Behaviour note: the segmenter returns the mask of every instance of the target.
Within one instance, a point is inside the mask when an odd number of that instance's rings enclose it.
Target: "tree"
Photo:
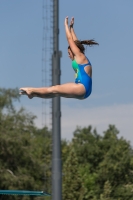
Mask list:
[[[114,125],[109,125],[109,128],[104,132],[103,136],[97,134],[96,130],[92,131],[91,125],[87,128],[79,129],[79,128],[74,132],[74,136],[72,146],[74,146],[79,162],[79,166],[81,174],[83,186],[87,189],[83,199],[93,199],[108,198],[124,200],[125,199],[132,199],[131,196],[133,196],[133,178],[132,180],[133,172],[133,150],[129,142],[122,138],[118,138],[119,132]],[[106,194],[107,190],[110,186],[110,196]]]
[[[124,195],[126,192],[126,197],[129,199],[130,196],[133,195],[133,188],[129,187],[125,187],[125,185],[130,184],[130,186],[131,186],[133,182],[132,178],[133,172],[133,151],[131,147],[129,142],[122,138],[118,138],[118,131],[115,127],[115,126],[110,125],[108,130],[104,132],[103,140],[102,141],[101,146],[104,150],[104,159],[99,164],[98,182],[99,182],[102,187],[108,179],[112,187],[112,194],[111,192],[112,197],[118,198],[125,199],[125,195]]]
[[[44,180],[47,180],[48,169],[46,173],[46,167],[50,166],[51,159],[50,156],[50,133],[47,128],[41,129],[37,129],[34,124],[35,117],[32,113],[27,113],[25,109],[21,108],[17,111],[14,106],[14,101],[19,99],[19,94],[17,89],[0,89],[0,189],[4,189],[27,190],[44,190]],[[8,196],[8,200],[19,199],[27,200],[30,199],[40,199],[40,197],[16,196]],[[7,199],[7,196],[2,196],[1,198],[2,200]],[[47,189],[50,189],[48,185]],[[45,168],[45,173],[43,172]]]
[[[103,195],[102,193],[100,196],[100,200],[110,200],[113,199],[109,196],[111,196],[112,188],[109,181],[106,181],[104,185]]]
[[[63,172],[63,200],[78,200],[82,199],[83,192],[82,183],[81,177],[79,172],[78,169],[78,162],[77,157],[75,153],[75,151],[73,147],[71,147],[71,150],[66,161],[64,165]]]
[[[83,128],[77,128],[74,133],[74,137],[70,143],[64,140],[62,142],[63,179],[63,200],[121,200],[133,200],[133,150],[129,142],[128,142],[123,138],[118,136],[119,132],[114,125],[109,125],[108,129],[102,135],[97,133],[97,131],[90,126]],[[51,181],[49,181],[51,177],[51,144],[52,144],[50,131],[45,126],[42,130],[37,128],[34,123],[35,116],[33,114],[29,113],[23,108],[16,110],[14,105],[14,101],[19,100],[18,89],[0,89],[0,189],[44,190],[44,182],[45,184],[45,190],[51,193]],[[33,200],[41,199],[41,197],[37,197],[9,196],[8,199],[13,200],[17,199],[24,200],[35,199]],[[4,200],[8,197],[3,195],[0,199]]]

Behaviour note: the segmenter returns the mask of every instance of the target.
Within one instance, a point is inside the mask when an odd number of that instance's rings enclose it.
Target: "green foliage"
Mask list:
[[[109,125],[109,128],[105,131],[103,135],[98,135],[96,130],[92,131],[91,126],[82,129],[78,128],[75,130],[73,140],[71,145],[75,150],[78,160],[78,165],[77,169],[75,168],[76,172],[81,174],[82,184],[82,188],[84,188],[84,194],[82,197],[83,200],[88,199],[95,200],[93,199],[102,200],[114,200],[114,199],[118,200],[132,199],[133,195],[133,150],[129,142],[122,138],[118,137],[119,132],[113,125]]]
[[[50,133],[47,128],[41,129],[37,129],[34,124],[35,116],[30,113],[27,113],[23,107],[17,112],[13,104],[14,100],[19,100],[18,89],[13,90],[9,89],[8,90],[4,89],[0,89],[0,149],[0,189],[13,190],[11,189],[18,190],[34,190],[32,191],[40,190],[38,191],[44,190],[44,181],[48,180],[51,175],[50,165],[51,161],[50,144],[51,144]],[[44,197],[12,196],[8,196],[8,200],[21,199],[25,200],[32,199],[41,199]],[[49,192],[50,188],[50,184],[45,185],[45,189]],[[7,196],[1,196],[0,199],[7,199]]]
[[[19,92],[17,88],[15,89],[10,89],[0,88],[0,111],[1,111],[5,108],[12,109],[13,111],[13,101],[18,100],[19,100]]]
[[[80,173],[75,169],[78,169],[78,161],[75,152],[74,148],[71,145],[71,149],[70,151],[67,159],[64,165],[63,183],[63,200],[69,199],[70,200],[78,200],[82,199],[83,192],[82,189],[82,181]]]
[[[108,129],[102,135],[98,134],[96,130],[92,130],[91,126],[82,129],[78,128],[75,130],[73,138],[71,142],[68,142],[62,139],[62,155],[63,177],[63,200],[133,200],[133,150],[129,142],[128,142],[123,138],[119,136],[119,132],[114,125],[109,125]],[[16,110],[14,105],[14,101],[19,101],[18,89],[0,89],[0,189],[31,190],[42,190],[51,193],[51,144],[52,144],[50,131],[45,126],[42,130],[37,128],[34,123],[35,116],[33,114],[29,113],[23,108]],[[30,200],[28,199],[35,200],[43,199],[44,197],[12,196],[0,196],[0,200]],[[50,199],[47,196],[46,199]]]
[[[103,195],[102,193],[100,196],[100,200],[111,200],[111,196],[110,198],[112,190],[112,189],[111,185],[109,181],[106,181],[104,185]]]

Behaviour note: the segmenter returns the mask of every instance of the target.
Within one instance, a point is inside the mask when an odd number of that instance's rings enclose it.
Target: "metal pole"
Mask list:
[[[52,150],[52,200],[61,200],[62,198],[62,176],[61,157],[61,124],[60,120],[61,116],[60,103],[60,97],[56,97],[52,99],[52,143],[53,141]],[[52,85],[59,85],[60,83],[60,58],[61,54],[59,50],[59,0],[53,0],[53,46],[52,65]]]

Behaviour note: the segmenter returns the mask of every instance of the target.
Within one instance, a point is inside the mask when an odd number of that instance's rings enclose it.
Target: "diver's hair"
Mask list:
[[[95,45],[99,45],[95,40],[91,39],[92,40],[85,40],[81,41],[77,40],[74,41],[76,45],[80,50],[84,55],[85,48],[84,47],[84,45],[89,45],[90,46]],[[68,48],[69,49],[71,49],[69,45]]]

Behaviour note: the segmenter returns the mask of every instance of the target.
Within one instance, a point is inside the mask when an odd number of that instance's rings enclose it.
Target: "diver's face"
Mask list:
[[[74,55],[70,48],[68,48],[68,55],[71,60],[74,60]]]

